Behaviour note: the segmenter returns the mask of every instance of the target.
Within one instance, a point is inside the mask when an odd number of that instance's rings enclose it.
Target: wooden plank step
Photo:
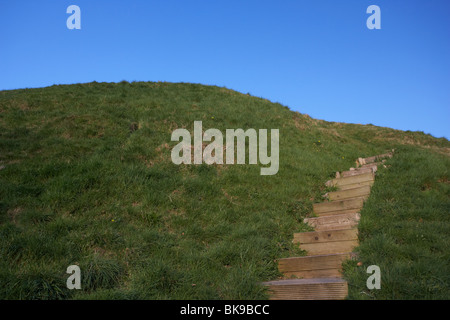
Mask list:
[[[352,252],[355,247],[358,246],[358,239],[354,240],[349,240],[335,241],[325,242],[313,243],[301,244],[300,247],[301,249],[306,251],[308,256],[317,255],[329,254],[338,253],[347,253]]]
[[[368,181],[372,181],[374,180],[374,176],[373,172],[368,172],[370,173],[364,173],[359,175],[353,176],[343,177],[337,178],[327,181],[326,185],[329,186],[340,186]]]
[[[309,218],[305,218],[303,221],[315,229],[316,231],[333,230],[356,227],[360,219],[360,214],[356,212],[348,213],[333,215]]]
[[[393,154],[392,152],[388,153],[387,153],[374,156],[365,158],[358,158],[357,162],[358,162],[359,165],[362,165],[374,163],[381,160],[385,158],[390,158],[394,155]]]
[[[346,190],[360,187],[365,186],[372,186],[374,183],[373,179],[372,181],[367,181],[359,183],[351,184],[340,186],[339,185],[339,190]]]
[[[320,278],[341,278],[343,277],[342,270],[342,266],[339,268],[320,269],[314,270],[290,271],[284,272],[285,277],[290,278],[288,277],[293,277],[305,279]],[[316,255],[314,256],[305,256],[308,257],[313,257],[318,256]]]
[[[270,295],[270,300],[344,300],[348,295],[348,285],[345,280],[338,278],[315,278],[311,279],[295,279],[271,281],[263,283],[267,288]]]
[[[374,155],[373,157],[361,158],[360,156],[357,161],[360,166],[362,165],[369,164],[376,162],[376,158],[377,159]]]
[[[372,173],[376,172],[376,168],[374,172],[374,168],[373,166],[371,167],[359,168],[352,170],[344,171],[340,173],[340,176],[343,177],[353,176],[362,174],[367,173]]]
[[[328,242],[349,240],[353,240],[358,239],[358,230],[355,228],[346,228],[348,229],[343,229],[323,231],[314,231],[310,232],[294,233],[293,243],[297,244],[304,244],[315,243]]]
[[[392,158],[393,156],[393,152],[394,151],[383,154],[375,156],[377,157],[377,160],[388,158]]]
[[[343,210],[335,210],[323,213],[315,214],[319,217],[334,215],[340,215],[350,213],[358,212],[361,210],[359,209],[345,209]],[[351,198],[350,200],[352,200]]]
[[[286,258],[278,260],[278,270],[288,277],[293,276],[303,278],[335,277],[342,277],[341,270],[342,272],[342,265],[343,261],[353,258],[351,253],[342,253],[340,254],[333,254]]]
[[[376,163],[362,165],[357,169],[361,169],[372,168],[373,171],[376,172],[379,165],[383,164],[378,162]]]
[[[358,188],[353,188],[345,190],[341,190],[328,193],[328,197],[331,201],[348,199],[360,197],[367,197],[370,193],[371,187],[367,185],[366,186],[356,187]]]
[[[319,216],[335,214],[340,214],[358,211],[363,207],[364,202],[364,198],[355,198],[353,199],[343,200],[337,201],[333,201],[318,203],[313,204],[313,212]]]

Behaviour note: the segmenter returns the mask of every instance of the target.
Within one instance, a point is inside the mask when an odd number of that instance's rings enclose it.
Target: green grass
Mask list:
[[[423,201],[416,204],[417,196],[407,203],[405,197],[395,197],[395,203],[384,204],[409,208],[396,214],[408,221],[424,210],[423,202],[432,206],[422,217],[424,230],[416,230],[429,241],[432,233],[445,242],[446,227],[441,216],[442,207],[448,208],[448,182],[440,183],[431,176],[448,181],[449,140],[435,138],[422,132],[406,132],[374,126],[325,122],[290,110],[286,106],[219,87],[182,83],[92,83],[0,92],[0,242],[0,299],[265,299],[268,295],[258,283],[279,277],[275,259],[302,254],[291,242],[294,232],[309,230],[301,221],[311,214],[312,203],[320,201],[326,190],[324,184],[336,171],[347,170],[357,158],[383,153],[393,148],[400,150],[388,171],[381,171],[375,186],[398,182],[384,177],[393,174],[401,181],[411,183],[426,173],[430,174],[431,189],[420,191]],[[185,127],[193,133],[193,122],[202,119],[204,129],[280,129],[280,169],[275,176],[260,176],[260,165],[173,165],[169,153],[176,143],[170,141],[172,130]],[[369,240],[373,231],[379,244],[396,244],[383,225],[373,224],[363,218],[361,235]],[[82,290],[68,290],[65,285],[67,277],[66,268],[73,264],[79,265],[82,273]],[[422,281],[448,287],[447,272],[440,270]],[[388,271],[380,260],[376,260],[382,269],[383,293],[386,289]],[[448,250],[441,254],[435,253],[433,261],[448,261]],[[399,184],[373,193],[375,198],[379,192],[400,192]],[[405,227],[405,241],[415,237],[415,231]],[[394,289],[389,297],[402,298],[407,293]],[[446,243],[441,243],[436,250],[441,253]],[[436,289],[440,294],[448,297],[448,291]],[[420,254],[422,246],[410,246]],[[433,205],[440,208],[436,218]],[[357,269],[348,273],[358,275]],[[434,169],[425,170],[427,164]]]
[[[359,226],[361,244],[358,249],[361,266],[357,266],[356,261],[348,262],[345,269],[349,282],[350,292],[349,299],[450,299],[450,184],[449,175],[450,161],[449,157],[410,147],[403,147],[396,151],[395,157],[389,161],[389,166],[378,173],[370,197],[361,212],[361,220]],[[366,285],[367,274],[365,269],[370,265],[379,265],[381,273],[381,290],[367,290]]]

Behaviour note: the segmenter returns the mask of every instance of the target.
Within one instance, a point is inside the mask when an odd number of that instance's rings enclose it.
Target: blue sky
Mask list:
[[[378,125],[402,130],[423,131],[437,137],[450,137],[450,1],[446,0],[345,0],[275,1],[253,0],[183,0],[130,0],[126,1],[104,0],[46,0],[40,1],[0,0],[0,90],[87,82],[150,81],[189,82],[221,86],[282,103],[292,110],[308,114],[314,118],[332,121]],[[66,27],[67,7],[74,4],[81,8],[81,30],[70,30]],[[374,4],[381,8],[381,30],[370,30],[366,27],[367,7]]]

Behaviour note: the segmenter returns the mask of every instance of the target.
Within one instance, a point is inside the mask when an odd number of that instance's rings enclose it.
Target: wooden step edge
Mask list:
[[[322,212],[316,212],[314,213],[316,217],[320,217],[338,215],[350,213],[360,213],[360,212],[363,207],[363,206],[358,207],[360,208],[351,208],[347,209],[337,210],[336,209]]]
[[[360,165],[363,165],[375,163],[387,158],[392,158],[393,156],[393,152],[389,152],[389,153],[382,154],[364,158],[358,158],[356,162]]]
[[[338,214],[334,215],[322,216],[318,217],[304,218],[303,222],[315,229],[315,231],[320,231],[333,230],[347,228],[357,228],[361,215],[357,212],[352,212],[350,213]]]
[[[299,244],[320,243],[329,242],[349,240],[353,240],[358,239],[358,230],[354,228],[343,228],[330,231],[332,230],[324,231],[312,231],[308,232],[294,233],[293,244]]]
[[[338,210],[328,211],[326,212],[316,213],[317,217],[323,217],[340,215],[350,213],[359,213],[362,208],[356,209],[354,208],[350,209]]]
[[[344,279],[335,277],[329,278],[321,278],[299,279],[291,279],[272,281],[263,283],[267,288],[270,300],[344,300],[348,295],[348,283]]]
[[[320,255],[310,256],[305,256],[284,258],[278,259],[278,267],[279,271],[284,273],[287,272],[303,271],[320,270],[338,268],[341,266],[343,261],[352,259],[355,257],[355,253],[351,252],[346,253],[337,253]]]
[[[284,271],[283,274],[283,279],[289,279],[298,278],[302,279],[321,278],[343,278],[343,269],[341,265],[340,267],[324,269],[305,270],[291,271]]]
[[[336,178],[331,180],[331,184],[334,186],[356,183],[356,182],[360,182],[373,180],[375,179],[375,175],[372,171],[372,173],[368,172],[370,173],[364,173],[359,175],[353,176],[344,177]]]
[[[371,193],[367,193],[367,194],[347,195],[345,194],[341,194],[340,193],[339,198],[334,198],[337,196],[333,195],[332,194],[330,201],[350,200],[361,198],[364,202],[365,201],[369,198],[370,194]]]
[[[331,191],[327,193],[329,194],[338,193],[342,193],[343,191],[347,192],[364,191],[370,193],[372,185],[373,185],[374,181],[368,181],[366,182],[358,183],[341,186],[335,191]],[[347,188],[345,189],[339,189],[342,187]]]
[[[331,201],[327,201],[319,203],[313,203],[313,212],[318,215],[321,214],[332,211],[351,210],[351,209],[356,210],[360,210],[363,206],[366,199],[363,197],[355,197],[357,198],[340,200]]]
[[[358,187],[330,192],[327,194],[327,198],[332,201],[337,201],[351,199],[355,198],[360,197],[367,199],[371,191],[371,186],[369,185],[364,185]]]
[[[374,182],[374,180],[369,181],[352,184],[344,185],[338,187],[338,191],[341,191],[355,188],[365,186],[373,186]]]
[[[345,279],[336,278],[332,277],[334,278],[322,278],[300,279],[285,279],[262,282],[263,285],[279,286],[292,285],[300,285],[313,284],[334,283],[346,283]]]
[[[304,223],[307,223],[311,221],[315,221],[325,223],[336,223],[341,221],[345,221],[354,220],[359,221],[361,216],[361,214],[356,210],[352,210],[354,211],[339,214],[335,214],[319,216],[315,216],[302,219]]]
[[[348,253],[344,253],[328,254],[324,255],[308,256],[298,256],[283,258],[278,259],[278,261],[284,261],[303,260],[310,260],[314,258],[317,259],[324,257],[332,257],[330,256],[337,257],[343,257],[347,256],[350,257],[355,254],[354,252],[350,252]]]
[[[326,224],[324,225],[320,225],[313,227],[318,231],[328,231],[335,230],[341,228],[342,228],[342,224]],[[348,228],[357,228],[358,226],[358,222],[349,222],[345,223]]]
[[[304,244],[299,245],[299,248],[306,251],[307,256],[321,255],[326,254],[341,253],[345,253],[352,252],[359,244],[358,238],[353,240],[345,240],[329,242],[314,243],[310,243]]]
[[[372,172],[368,174],[366,173],[364,174],[352,176],[344,177],[333,179],[332,184],[332,186],[337,187],[344,186],[342,185],[352,184],[370,181],[374,181],[375,180],[375,176]]]
[[[306,256],[284,258],[278,259],[278,270],[284,275],[284,279],[301,278],[317,278],[338,277],[342,277],[342,266],[345,261],[350,260],[357,260],[358,254],[354,252],[350,252],[348,253],[339,253],[322,255]]]
[[[358,183],[370,181],[374,181],[375,179],[375,174],[374,172],[370,173],[364,173],[357,175],[342,177],[337,178],[329,180],[325,182],[325,186],[330,187],[339,187],[344,185]]]
[[[351,168],[351,169],[346,171],[342,171],[340,174],[341,177],[346,177],[355,176],[367,173],[374,173],[377,171],[376,166],[375,167],[359,168],[355,168],[357,169]]]
[[[365,164],[361,165],[358,167],[356,168],[378,168],[378,166],[382,165],[382,162],[374,162],[376,163]]]
[[[375,172],[376,172],[378,167],[384,165],[384,164],[386,161],[386,159],[383,159],[383,160],[371,163],[361,164],[363,165],[357,164],[357,168],[375,168]]]

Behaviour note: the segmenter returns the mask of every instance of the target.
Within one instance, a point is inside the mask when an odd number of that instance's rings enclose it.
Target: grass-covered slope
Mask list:
[[[92,83],[0,92],[0,299],[11,299],[265,299],[267,295],[258,283],[279,277],[275,259],[301,254],[291,244],[293,232],[308,230],[301,220],[311,213],[312,202],[321,201],[325,182],[337,171],[348,170],[357,158],[383,153],[393,148],[399,151],[400,162],[392,165],[389,174],[400,178],[398,185],[391,179],[377,178],[376,186],[386,181],[394,185],[378,192],[397,192],[419,172],[400,154],[417,154],[424,165],[430,158],[437,163],[429,181],[431,189],[420,191],[422,197],[448,208],[448,156],[450,145],[447,139],[437,139],[420,132],[404,132],[386,128],[320,121],[290,110],[285,106],[223,88],[193,84],[147,83]],[[280,168],[275,176],[261,176],[259,165],[174,165],[171,160],[171,150],[177,143],[170,140],[173,130],[184,127],[193,133],[193,122],[203,120],[203,129],[280,129]],[[432,213],[419,215],[413,208],[421,208],[422,202],[403,204],[404,198],[392,194],[393,202],[385,201],[386,212],[395,212],[406,221],[402,228],[412,225],[419,228],[446,230]],[[362,237],[370,238],[371,230],[377,231],[375,240],[383,234],[385,225],[396,232],[395,225],[369,217],[361,226]],[[74,264],[81,266],[82,290],[66,289],[66,268]],[[403,205],[411,210],[393,210]],[[447,278],[429,284],[436,286]],[[358,269],[351,273],[358,278]],[[435,252],[443,252],[440,245]],[[431,179],[438,176],[441,182]]]
[[[409,147],[403,147],[396,151],[395,157],[387,162],[387,167],[379,170],[369,198],[361,212],[359,227],[360,238],[359,259],[346,264],[346,276],[349,282],[349,299],[435,299],[446,300],[450,299],[450,182],[449,178],[450,158],[444,155],[431,153],[425,150]],[[378,265],[381,273],[381,290],[367,290],[366,281],[369,276],[365,271],[369,265]]]

